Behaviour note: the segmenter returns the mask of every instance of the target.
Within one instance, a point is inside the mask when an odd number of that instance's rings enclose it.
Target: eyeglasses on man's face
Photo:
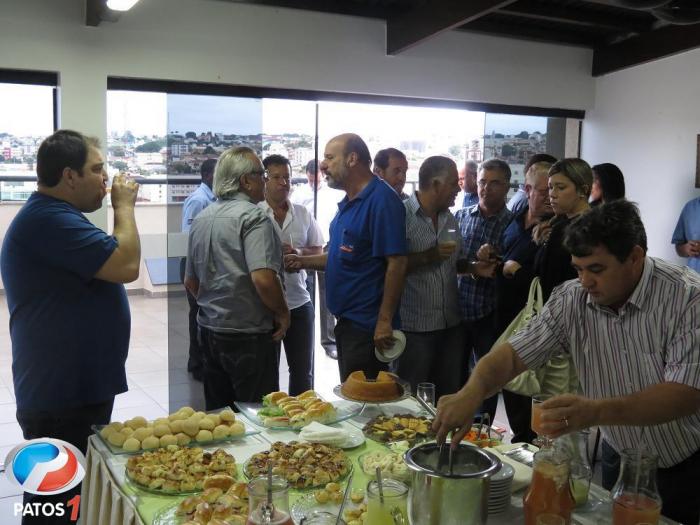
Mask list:
[[[249,175],[253,175],[261,177],[263,181],[265,181],[269,180],[268,174],[267,170],[256,170],[249,172]]]

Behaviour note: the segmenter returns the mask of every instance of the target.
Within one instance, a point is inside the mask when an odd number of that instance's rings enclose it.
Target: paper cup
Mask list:
[[[388,363],[398,358],[402,354],[405,349],[406,343],[406,338],[403,332],[399,330],[393,330],[392,335],[396,340],[393,346],[382,353],[380,350],[375,348],[375,357],[381,362]]]

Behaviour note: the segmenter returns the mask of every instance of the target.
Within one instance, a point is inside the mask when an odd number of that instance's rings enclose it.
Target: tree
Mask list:
[[[516,138],[527,139],[529,138],[529,132],[525,131],[523,131],[516,135]]]
[[[125,152],[124,148],[120,147],[116,147],[111,150],[112,155],[116,157],[125,157]]]
[[[448,147],[448,152],[451,156],[456,157],[457,157],[462,153],[464,152],[464,149],[462,145],[452,145]]]
[[[132,132],[127,130],[123,135],[122,137],[122,141],[128,143],[133,143],[135,139],[132,133]]]
[[[197,139],[197,135],[195,132],[189,131],[185,133],[185,138],[193,139]]]
[[[501,155],[504,157],[511,157],[517,154],[517,149],[513,146],[510,144],[504,144],[501,149]]]
[[[499,133],[495,133],[494,136],[494,138],[501,139],[505,138],[504,134]]]
[[[190,165],[184,162],[177,161],[179,162],[174,162],[171,166],[172,171],[179,174],[185,174],[192,173],[192,169]]]
[[[121,172],[122,171],[127,171],[128,169],[128,165],[126,162],[120,161],[114,161],[111,163],[113,167]]]
[[[136,152],[151,153],[159,152],[165,145],[165,140],[156,140],[154,141],[150,141],[136,147],[135,150]]]
[[[207,146],[204,151],[203,153],[208,155],[209,154],[216,154],[216,152],[213,147],[209,146]]]

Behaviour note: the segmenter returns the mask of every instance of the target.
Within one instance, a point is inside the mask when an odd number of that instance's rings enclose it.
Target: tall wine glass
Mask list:
[[[542,413],[542,404],[553,396],[550,395],[542,394],[532,396],[531,426],[532,430],[539,436],[534,442],[535,445],[541,448],[548,448],[552,446],[553,440],[546,435],[542,428],[542,423],[541,419]]]

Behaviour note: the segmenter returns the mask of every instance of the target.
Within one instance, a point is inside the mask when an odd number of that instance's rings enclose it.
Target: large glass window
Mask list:
[[[53,132],[54,114],[54,86],[0,83],[0,201],[25,201],[36,188],[36,177],[35,166],[37,150],[43,139]]]

